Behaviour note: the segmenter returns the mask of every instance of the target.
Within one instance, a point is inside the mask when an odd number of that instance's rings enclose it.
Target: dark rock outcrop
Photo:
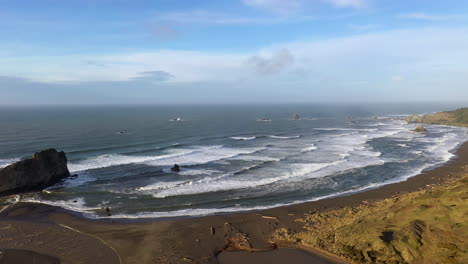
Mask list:
[[[70,176],[67,166],[67,159],[64,152],[58,152],[54,149],[50,149],[34,153],[32,159],[23,160],[10,165],[0,170],[0,195],[4,195],[23,192],[41,190],[56,183],[66,177]]]
[[[411,131],[422,133],[426,133],[427,131],[427,129],[426,128],[422,126],[419,126],[417,127],[413,130]]]
[[[176,172],[180,172],[180,166],[176,164],[174,164],[174,165],[171,169],[171,171]]]

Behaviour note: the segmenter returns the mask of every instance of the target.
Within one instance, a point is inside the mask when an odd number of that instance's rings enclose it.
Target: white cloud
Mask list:
[[[351,8],[360,9],[365,8],[369,6],[369,4],[368,0],[324,0],[324,1],[329,3],[338,8]]]
[[[259,55],[255,55],[249,58],[247,62],[250,65],[254,67],[255,71],[261,74],[272,74],[277,73],[283,70],[287,67],[293,64],[294,58],[290,51],[287,49],[282,49],[274,54],[273,53],[269,59]]]
[[[257,89],[259,94],[269,93],[268,88],[272,88],[272,95],[283,92],[299,100],[316,100],[324,97],[331,98],[333,93],[347,99],[352,99],[364,94],[369,97],[379,98],[389,94],[397,96],[406,92],[391,89],[407,89],[409,94],[432,89],[432,94],[437,94],[441,86],[454,90],[463,90],[467,80],[466,59],[468,55],[468,28],[427,28],[425,29],[397,30],[377,33],[359,34],[337,38],[283,43],[248,52],[221,52],[166,50],[158,50],[150,52],[127,52],[110,54],[90,55],[47,56],[1,57],[0,71],[2,75],[23,77],[36,82],[63,83],[88,83],[92,82],[107,83],[107,88],[119,82],[124,90],[126,82],[146,80],[170,87],[178,91],[202,89],[211,89],[225,93],[235,94],[228,89]],[[349,84],[360,80],[367,81],[354,86],[357,90],[347,93]],[[401,81],[397,87],[390,85],[392,80]],[[106,65],[101,68],[94,65]],[[405,75],[396,75],[396,71]],[[404,78],[411,75],[411,79]]]
[[[401,14],[397,17],[404,19],[420,20],[431,21],[439,21],[450,20],[460,18],[460,16],[456,15],[442,15],[430,14],[422,12],[415,12],[413,13]]]

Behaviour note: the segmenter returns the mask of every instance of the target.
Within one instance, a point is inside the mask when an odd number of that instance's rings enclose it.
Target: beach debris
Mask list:
[[[427,131],[427,129],[426,128],[422,126],[419,126],[417,127],[413,130],[411,131],[421,133],[426,133]]]
[[[178,164],[174,164],[174,165],[171,169],[171,171],[176,172],[180,172],[180,166]]]
[[[271,219],[278,220],[278,218],[273,216],[268,216],[262,215],[261,218],[267,219]]]

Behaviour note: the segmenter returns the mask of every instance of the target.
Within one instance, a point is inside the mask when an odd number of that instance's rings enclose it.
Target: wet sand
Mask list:
[[[348,206],[355,206],[365,202],[374,201],[415,191],[461,177],[468,162],[468,143],[464,143],[457,151],[457,157],[443,166],[425,172],[402,182],[388,185],[376,189],[350,195],[259,211],[232,214],[168,220],[155,219],[136,222],[125,220],[94,220],[86,219],[75,213],[59,208],[42,204],[26,203],[18,203],[0,210],[0,248],[6,248],[30,250],[45,255],[57,257],[63,263],[221,263],[231,263],[244,255],[253,258],[261,257],[279,259],[285,254],[297,254],[275,248],[293,248],[299,245],[274,240],[271,235],[279,228],[287,228],[292,232],[301,232],[301,227],[294,219],[306,214],[331,210]],[[348,263],[341,259],[313,249],[306,249],[326,263]],[[240,251],[257,252],[251,255],[245,253],[237,254],[219,254],[225,251]],[[285,257],[286,263],[295,263],[296,257]]]

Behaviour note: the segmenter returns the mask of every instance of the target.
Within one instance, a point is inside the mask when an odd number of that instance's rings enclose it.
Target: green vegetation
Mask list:
[[[455,117],[455,120],[457,123],[468,124],[468,108],[462,108],[458,109],[453,112]]]
[[[468,126],[468,108],[461,108],[454,111],[435,113],[436,114],[425,115],[417,120],[417,122],[433,124],[455,125],[460,126]],[[415,117],[412,117],[411,121],[416,119]]]
[[[304,246],[318,248],[343,257],[355,263],[468,263],[468,221],[468,173],[465,177],[461,179],[442,186],[434,186],[425,190],[407,194],[371,203],[365,203],[356,207],[349,207],[323,213],[310,214],[296,220],[303,226],[303,231],[298,233],[285,229],[278,230],[273,239],[298,243]]]

